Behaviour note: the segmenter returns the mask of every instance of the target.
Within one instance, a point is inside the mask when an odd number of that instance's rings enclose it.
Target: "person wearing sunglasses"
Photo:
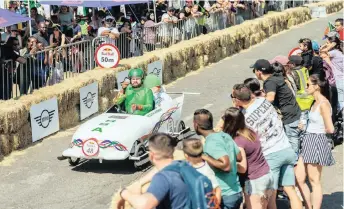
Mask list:
[[[9,38],[10,37],[14,37],[19,41],[19,45],[18,45],[20,49],[23,47],[22,42],[22,38],[20,34],[19,33],[17,25],[12,25],[11,27],[10,25],[9,33],[10,31],[9,37],[8,35],[5,41],[6,43]]]
[[[329,101],[329,86],[328,82],[317,74],[312,74],[308,80],[307,85],[307,92],[315,97],[315,101],[310,112],[307,127],[299,127],[306,130],[306,132],[302,139],[301,148],[301,156],[305,165],[304,167],[312,189],[312,198],[309,191],[305,194],[307,199],[312,199],[312,207],[314,209],[320,209],[321,207],[323,194],[322,193],[321,178],[322,166],[331,166],[336,164],[331,151],[331,147],[328,142],[327,134],[331,134],[334,132],[334,128],[331,117],[332,113],[331,105]],[[308,186],[305,182],[306,177],[305,175],[302,184],[306,187]]]
[[[120,35],[120,34],[118,30],[115,26],[116,25],[115,18],[111,16],[107,16],[103,19],[102,24],[103,22],[103,27],[100,27],[98,30],[98,37],[103,36],[107,36],[111,38],[112,39],[118,39]]]

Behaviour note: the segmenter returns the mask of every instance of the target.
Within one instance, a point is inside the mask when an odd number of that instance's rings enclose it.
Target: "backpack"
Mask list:
[[[168,171],[172,171],[180,174],[184,182],[187,186],[189,190],[188,191],[188,200],[185,209],[219,209],[220,207],[216,198],[215,194],[213,190],[212,184],[209,178],[200,173],[194,168],[185,161],[180,160],[168,166],[162,170]]]

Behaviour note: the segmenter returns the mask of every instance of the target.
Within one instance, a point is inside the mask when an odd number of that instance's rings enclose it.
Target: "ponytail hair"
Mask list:
[[[257,97],[258,97],[262,96],[262,92],[260,84],[261,83],[257,80],[259,79],[253,78],[249,78],[245,80],[244,81],[244,85]]]

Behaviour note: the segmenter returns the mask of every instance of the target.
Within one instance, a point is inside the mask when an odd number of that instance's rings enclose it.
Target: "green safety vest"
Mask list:
[[[313,96],[308,94],[306,91],[306,86],[309,75],[307,68],[304,67],[298,70],[295,70],[299,77],[300,87],[300,91],[299,89],[296,93],[296,100],[301,110],[301,111],[310,110],[312,103],[313,105],[314,98]]]

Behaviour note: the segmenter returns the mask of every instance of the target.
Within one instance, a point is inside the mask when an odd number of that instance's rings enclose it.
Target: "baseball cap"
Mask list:
[[[249,67],[252,68],[262,71],[265,71],[271,68],[271,65],[269,61],[264,59],[261,59],[257,60],[254,64]]]
[[[9,28],[13,31],[17,31],[18,29],[17,25],[13,25]]]
[[[289,61],[288,57],[280,55],[277,56],[271,60],[269,61],[271,65],[272,64],[276,62],[278,62],[283,65],[287,65]]]
[[[329,37],[338,37],[339,39],[339,36],[338,32],[334,31],[332,31],[330,32],[323,37],[323,40],[327,39]]]
[[[319,51],[319,47],[320,48],[318,43],[316,41],[312,41],[312,49],[315,51]]]
[[[168,7],[167,11],[175,11],[175,8],[173,7]]]
[[[109,15],[107,16],[102,20],[105,21],[110,20],[114,20],[116,19],[112,16]]]
[[[289,63],[291,63],[297,65],[302,65],[303,64],[303,60],[301,56],[295,55],[293,55],[289,57]]]

